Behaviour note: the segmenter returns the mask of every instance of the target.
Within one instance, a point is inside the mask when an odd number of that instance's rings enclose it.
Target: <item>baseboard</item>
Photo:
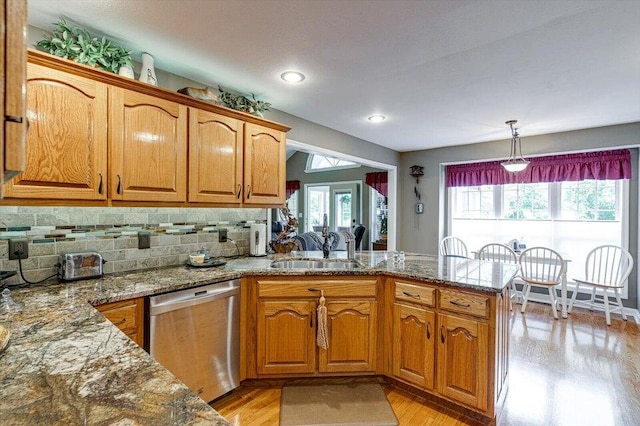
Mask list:
[[[529,296],[529,301],[539,303],[546,304],[550,304],[549,298],[548,294],[537,293],[531,292]],[[633,318],[636,323],[640,325],[640,311],[637,309],[625,307],[624,312],[627,316]],[[595,311],[599,311],[604,313],[604,308],[600,306],[596,305],[594,308]],[[569,303],[569,300],[566,302]]]

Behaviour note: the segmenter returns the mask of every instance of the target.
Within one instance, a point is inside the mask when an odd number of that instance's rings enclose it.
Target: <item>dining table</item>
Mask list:
[[[563,268],[561,276],[561,280],[560,284],[561,288],[561,294],[560,298],[561,308],[561,314],[563,319],[566,319],[568,316],[568,302],[567,289],[568,285],[567,274],[568,265],[571,260],[565,253],[559,253],[563,260]],[[471,251],[475,259],[479,259],[479,251]],[[515,252],[519,259],[520,252]],[[506,256],[503,260],[508,260]],[[521,297],[518,297],[519,302]],[[518,278],[516,276],[514,279]],[[543,259],[539,259],[542,261]]]

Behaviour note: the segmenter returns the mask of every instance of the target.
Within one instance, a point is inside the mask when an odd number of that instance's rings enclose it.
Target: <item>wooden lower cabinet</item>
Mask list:
[[[417,390],[448,401],[478,415],[495,419],[507,390],[508,377],[509,305],[508,291],[501,295],[400,278],[351,277],[259,277],[249,279],[248,317],[246,342],[247,378],[258,378],[384,374]],[[317,347],[317,311],[320,288],[325,292],[329,345],[327,349]]]
[[[377,315],[376,302],[367,300],[355,300],[353,301],[334,301],[327,303],[327,309],[328,349],[319,348],[319,361],[318,370],[323,373],[338,372],[376,372],[376,346],[377,342],[376,335]]]
[[[394,303],[393,350],[393,375],[427,390],[433,390],[435,377],[435,313],[427,308],[410,306],[404,304]]]
[[[257,362],[258,374],[311,373],[315,371],[316,365],[315,312],[315,303],[311,301],[280,300],[274,301],[258,301],[257,330]]]
[[[255,285],[256,307],[256,375],[319,374],[346,373],[373,373],[377,372],[378,328],[376,291],[378,283],[376,278],[348,277],[343,280],[334,278],[266,278],[250,282]],[[317,347],[317,310],[321,288],[326,296],[328,349]]]
[[[122,301],[114,302],[96,306],[96,309],[107,319],[115,325],[132,340],[141,347],[144,347],[144,298],[139,298]]]
[[[489,337],[489,329],[488,324],[474,320],[446,314],[438,314],[439,330],[437,352],[438,374],[438,392],[442,395],[470,406],[483,410],[487,410],[488,396],[489,366],[488,361]]]

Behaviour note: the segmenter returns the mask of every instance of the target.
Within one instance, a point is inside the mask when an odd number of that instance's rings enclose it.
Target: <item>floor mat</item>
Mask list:
[[[280,417],[280,426],[312,426],[316,425],[329,426],[398,426],[398,421],[391,407],[381,386],[377,383],[354,383],[352,384],[324,385],[303,385],[283,386],[282,391]]]

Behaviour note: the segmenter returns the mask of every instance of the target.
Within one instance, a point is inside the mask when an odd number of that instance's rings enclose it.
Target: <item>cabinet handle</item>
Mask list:
[[[323,290],[316,288],[315,288],[308,288],[308,291],[313,292],[319,292]]]
[[[310,322],[309,320],[310,326],[310,328],[313,328],[313,315],[311,315],[309,316]]]
[[[116,190],[117,194],[121,194],[121,179],[120,175],[117,175],[118,181],[117,188]]]
[[[124,318],[116,323],[114,323],[114,325],[119,326],[125,323],[126,323],[126,318]]]
[[[427,322],[427,328],[426,335],[428,340],[430,340],[431,334],[431,326],[430,322]]]
[[[420,295],[416,294],[408,293],[410,292],[403,291],[403,294],[409,297],[417,299],[420,299]]]
[[[17,123],[23,123],[23,117],[9,115],[5,115],[5,121]]]
[[[247,199],[249,199],[251,195],[251,185],[248,185],[248,188]]]
[[[444,345],[445,341],[445,337],[444,326],[441,326],[440,330],[441,332],[441,341]]]
[[[237,198],[240,199],[241,193],[241,184],[238,184]]]
[[[101,172],[99,175],[100,179],[98,187],[98,193],[101,194],[102,194],[103,180]]]
[[[451,300],[450,303],[457,306],[469,308],[471,306],[470,304],[466,304],[459,302],[455,300]]]

